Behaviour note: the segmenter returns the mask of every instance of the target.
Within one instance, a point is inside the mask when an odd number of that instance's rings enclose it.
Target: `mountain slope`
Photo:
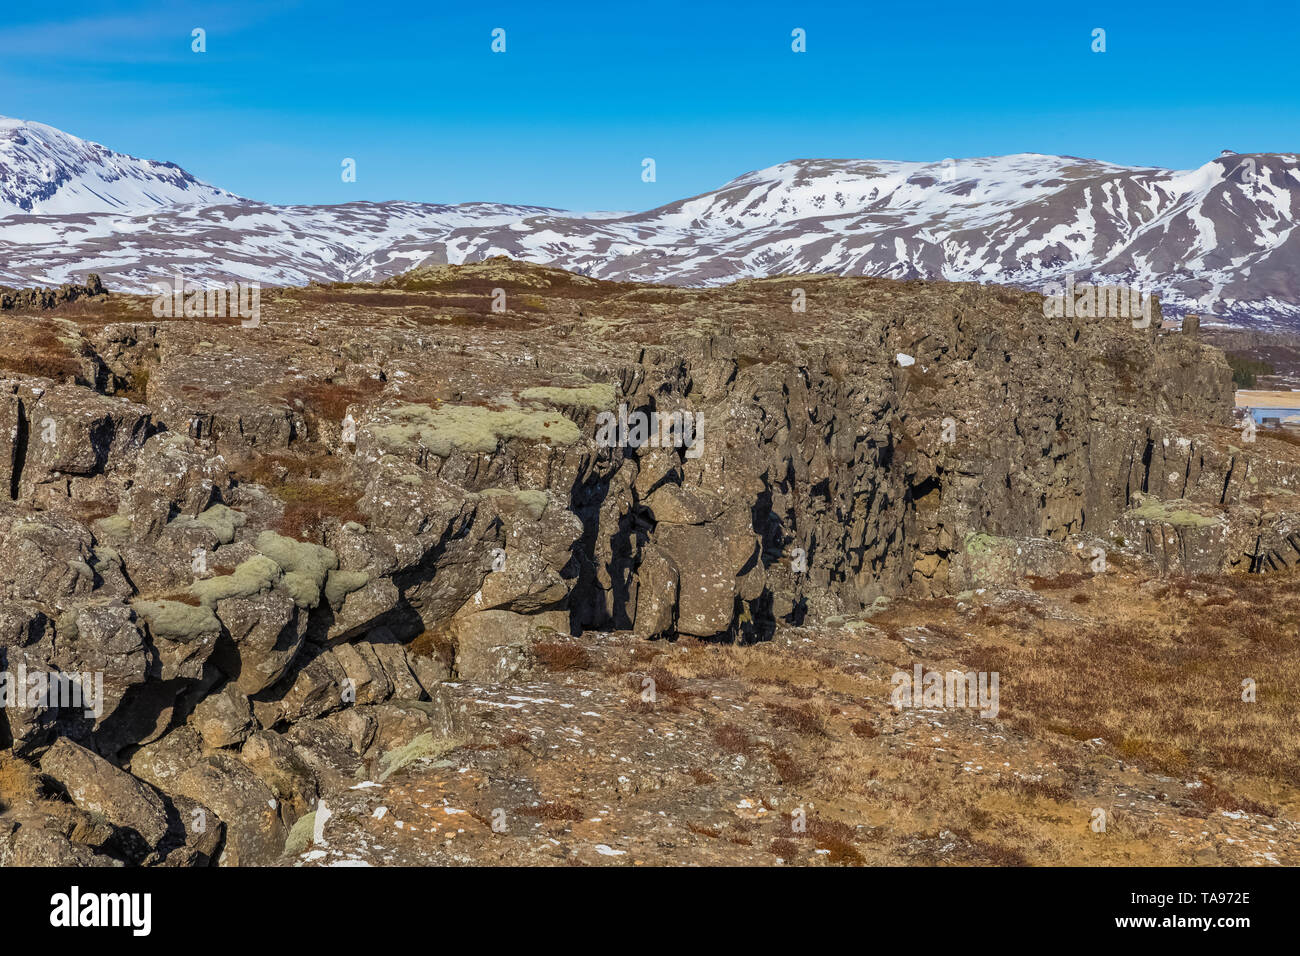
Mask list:
[[[239,197],[198,180],[174,164],[134,158],[39,123],[0,117],[0,214],[59,214],[97,212],[135,212],[180,204],[241,201]]]
[[[1193,311],[1246,325],[1300,325],[1300,158],[1295,154],[1225,154],[1192,171],[1120,166],[1093,160],[1032,154],[933,163],[849,160],[798,160],[745,174],[716,190],[640,213],[572,213],[548,208],[484,203],[442,205],[401,202],[281,207],[244,200],[198,181],[175,166],[132,159],[43,126],[0,122],[0,283],[58,283],[98,270],[110,286],[140,291],[178,271],[201,282],[244,280],[276,284],[385,278],[424,262],[465,262],[502,254],[604,278],[702,286],[779,273],[827,273],[1005,283],[1035,289],[1072,277],[1127,284],[1160,294],[1168,312]]]

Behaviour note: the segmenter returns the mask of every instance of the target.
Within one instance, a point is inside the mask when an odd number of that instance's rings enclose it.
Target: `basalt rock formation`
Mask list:
[[[475,266],[424,268],[380,284],[266,290],[256,326],[225,318],[155,320],[146,297],[109,296],[101,313],[6,315],[0,369],[17,369],[31,323],[56,323],[74,363],[57,379],[8,370],[0,384],[0,656],[12,695],[0,715],[0,747],[41,773],[43,800],[10,802],[0,827],[0,862],[229,864],[273,862],[321,796],[457,737],[465,722],[448,682],[507,683],[529,672],[537,645],[555,635],[621,630],[643,637],[762,641],[781,627],[863,608],[899,595],[937,596],[1104,564],[1120,554],[1171,573],[1268,570],[1300,562],[1300,448],[1263,430],[1252,440],[1230,428],[1231,373],[1220,352],[1196,339],[1118,318],[1044,318],[1041,296],[978,285],[807,277],[744,281],[713,291],[616,284],[496,258]],[[51,694],[16,695],[18,675],[75,675],[95,706],[75,707]],[[672,428],[633,430],[651,411]]]
[[[64,284],[56,288],[36,288],[16,289],[0,285],[0,311],[27,309],[52,309],[62,304],[107,294],[98,274],[90,273],[85,284]]]

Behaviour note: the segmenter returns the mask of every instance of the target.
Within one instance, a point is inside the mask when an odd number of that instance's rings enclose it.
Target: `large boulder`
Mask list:
[[[225,843],[219,858],[221,865],[264,865],[272,862],[281,854],[288,831],[280,816],[274,792],[251,768],[236,756],[222,752],[210,756],[181,774],[174,783],[174,792],[211,809],[225,826]]]
[[[162,798],[145,783],[88,750],[62,737],[50,747],[41,759],[41,771],[59,784],[76,806],[102,816],[120,830],[133,858],[143,858],[161,841],[168,831],[167,812]]]
[[[123,865],[121,861],[95,852],[87,846],[74,843],[61,833],[49,829],[0,821],[0,867],[13,868],[36,867],[54,867],[68,869],[79,869],[93,867],[118,867]]]
[[[110,398],[80,386],[62,385],[46,389],[34,387],[24,398],[26,449],[19,486],[19,499],[26,501],[55,502],[59,497],[70,498],[70,487],[76,480],[131,466],[153,427],[151,411],[145,406]]]
[[[502,610],[468,611],[458,616],[449,625],[456,646],[455,666],[460,679],[480,683],[495,683],[507,680],[530,665],[533,646],[543,635],[542,627],[553,631],[567,624],[567,613],[524,615]]]
[[[307,632],[307,616],[301,613],[292,597],[286,591],[275,589],[244,597],[232,597],[216,602],[216,616],[226,628],[228,639],[224,637],[214,653],[213,662],[229,676],[242,693],[252,695],[268,687],[285,675],[302,645]]]
[[[206,749],[218,749],[235,746],[245,741],[254,728],[252,710],[247,697],[234,685],[228,684],[219,691],[209,694],[199,701],[189,716],[189,722],[199,734]]]

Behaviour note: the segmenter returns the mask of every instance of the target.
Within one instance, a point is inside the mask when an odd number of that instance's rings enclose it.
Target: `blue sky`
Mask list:
[[[384,0],[236,0],[219,2],[7,0],[0,22],[0,114],[44,122],[133,155],[174,161],[207,181],[252,198],[285,203],[402,199],[441,202],[491,200],[583,209],[644,209],[716,187],[741,173],[789,159],[814,157],[931,160],[1031,151],[1182,168],[1197,167],[1228,147],[1240,152],[1300,150],[1300,96],[1294,66],[1300,45],[1300,6],[1290,0],[1264,6],[1192,0],[1147,3],[963,2],[786,2],[505,3]],[[191,29],[206,29],[207,53],[191,53]],[[341,182],[342,158],[357,160],[357,182]],[[506,29],[506,53],[491,53],[491,30]],[[807,32],[807,53],[791,52],[791,29]],[[642,158],[656,159],[657,182],[641,181]],[[1106,29],[1106,53],[1092,53],[1092,30]]]

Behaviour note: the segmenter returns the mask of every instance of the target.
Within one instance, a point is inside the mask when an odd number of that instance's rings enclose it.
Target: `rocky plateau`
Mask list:
[[[746,279],[708,290],[607,281],[496,256],[473,264],[427,266],[381,281],[262,290],[259,317],[157,317],[153,299],[86,284],[0,297],[0,672],[98,685],[94,708],[18,693],[0,712],[0,864],[174,866],[461,863],[1300,862],[1296,725],[1300,448],[1286,433],[1233,429],[1231,369],[1196,333],[1097,317],[1044,318],[1041,295],[992,285],[822,276]],[[890,707],[890,674],[919,664],[1002,673],[1001,714]],[[652,414],[676,427],[646,434],[610,426]],[[1259,683],[1255,708],[1238,700],[1243,678]],[[1108,830],[1089,828],[1097,806],[1112,814]]]

